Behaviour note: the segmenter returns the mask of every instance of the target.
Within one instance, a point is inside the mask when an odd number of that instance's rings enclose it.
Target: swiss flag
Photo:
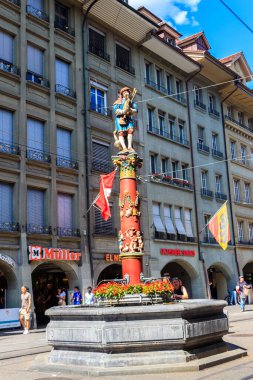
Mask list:
[[[108,200],[111,194],[114,179],[116,172],[116,170],[106,175],[101,175],[100,178],[100,192],[96,201],[95,200],[95,205],[101,210],[101,214],[104,220],[107,221],[111,216],[111,214]]]

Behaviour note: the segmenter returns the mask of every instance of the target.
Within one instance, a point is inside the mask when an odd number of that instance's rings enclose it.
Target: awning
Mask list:
[[[185,224],[186,236],[191,238],[194,237],[192,229],[191,217],[190,210],[185,210]]]
[[[166,231],[160,216],[160,211],[159,204],[153,204],[153,220],[156,231],[159,232],[166,233]]]
[[[169,207],[164,207],[164,217],[165,227],[168,234],[176,234],[176,233],[171,217],[171,211]]]
[[[180,235],[186,235],[186,232],[183,224],[181,218],[181,213],[179,208],[175,208],[175,223],[177,231]]]

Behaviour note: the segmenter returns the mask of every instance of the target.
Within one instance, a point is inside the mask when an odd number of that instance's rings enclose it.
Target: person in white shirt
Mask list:
[[[90,305],[90,304],[94,304],[95,300],[94,298],[94,294],[92,292],[92,287],[89,286],[87,289],[87,292],[85,294],[85,304]]]

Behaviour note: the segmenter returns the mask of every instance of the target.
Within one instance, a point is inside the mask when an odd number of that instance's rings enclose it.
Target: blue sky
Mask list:
[[[242,50],[253,72],[253,34],[218,0],[129,0],[129,4],[137,9],[141,4],[145,6],[161,18],[167,21],[185,37],[203,30],[211,46],[210,53],[219,59],[235,53]],[[252,30],[253,28],[253,0],[223,0]],[[248,86],[253,89],[253,80]]]

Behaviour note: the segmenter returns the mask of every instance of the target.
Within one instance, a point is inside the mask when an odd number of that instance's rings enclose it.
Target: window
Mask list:
[[[239,184],[239,180],[234,180],[234,195],[235,201],[240,202],[240,193]]]
[[[116,45],[116,66],[120,67],[120,68],[133,74],[135,74],[135,70],[130,65],[130,49],[129,49],[118,43]]]
[[[27,0],[27,6],[26,8],[28,13],[36,17],[45,21],[49,22],[49,19],[48,14],[47,14],[43,11],[44,7],[44,0]]]
[[[166,78],[167,82],[167,91],[168,95],[174,94],[173,93],[173,76],[171,74],[167,74]]]
[[[104,144],[96,141],[92,141],[92,169],[96,171],[105,172],[103,173],[108,173],[113,169],[110,165],[110,155],[109,146],[108,144]]]
[[[58,225],[60,228],[64,228],[71,229],[73,226],[73,196],[68,194],[60,193],[58,193]]]
[[[198,143],[200,147],[203,147],[204,143],[204,128],[199,126],[198,127]]]
[[[179,101],[180,100],[183,98],[183,93],[182,95],[183,89],[183,84],[182,80],[178,79],[176,79],[176,97]]]
[[[165,174],[168,172],[168,158],[162,158],[161,161],[161,171],[164,175]]]
[[[219,194],[221,193],[221,175],[215,175],[215,192]]]
[[[89,51],[104,59],[105,59],[108,61],[110,61],[110,56],[104,52],[106,51],[105,44],[105,34],[95,29],[90,27],[89,30]]]
[[[171,206],[164,206],[164,221],[167,234],[167,237],[170,239],[174,239],[174,236],[170,236],[172,235],[176,235],[176,233],[174,225],[172,219],[172,213]]]
[[[7,184],[2,182],[0,182],[0,230],[7,229],[8,231],[8,227],[13,221],[13,187],[11,184]]]
[[[8,63],[13,63],[13,38],[11,35],[4,32],[0,30],[0,68],[4,70],[4,66],[3,65],[5,60],[6,65]],[[6,70],[4,71],[8,71],[10,70]]]
[[[253,150],[251,150],[250,155],[251,166],[252,164],[253,166]]]
[[[157,155],[153,154],[151,154],[150,157],[150,166],[151,174],[156,174],[157,172]]]
[[[244,123],[244,116],[243,112],[238,112],[238,121],[240,125],[243,125]]]
[[[179,135],[180,143],[185,144],[187,143],[186,139],[185,130],[185,122],[179,119]]]
[[[246,158],[247,154],[246,151],[246,147],[242,145],[241,146],[241,162],[244,164],[246,164],[247,160]]]
[[[209,104],[209,112],[213,112],[215,109],[215,97],[213,95],[209,94],[208,98]]]
[[[176,136],[176,130],[175,117],[170,115],[169,115],[169,134],[171,139],[174,140]]]
[[[172,177],[175,178],[179,178],[178,175],[178,162],[174,161],[172,161]]]
[[[213,152],[217,152],[218,150],[218,135],[216,133],[212,133],[212,148]]]
[[[201,186],[203,190],[207,190],[207,171],[201,171]]]
[[[158,111],[158,116],[159,130],[159,134],[162,136],[164,136],[165,126],[165,115],[162,111]]]
[[[0,108],[0,142],[6,144],[12,144],[13,134],[13,113],[11,112]],[[0,152],[2,149],[0,145],[0,147]]]
[[[108,235],[112,235],[113,233],[113,229],[112,218],[109,218],[106,222],[101,215],[101,211],[97,209],[95,209],[95,234]],[[110,206],[111,208],[111,203]]]
[[[160,238],[158,237],[162,238],[164,233],[166,233],[166,231],[163,223],[161,218],[160,209],[160,204],[156,203],[153,203],[153,221],[155,229],[156,234],[155,237]]]
[[[247,203],[251,203],[250,188],[250,184],[248,183],[244,183],[244,188],[245,198],[245,202]]]
[[[189,181],[190,176],[189,173],[189,165],[187,164],[182,164],[182,176],[183,180],[188,181]]]
[[[188,209],[185,209],[185,225],[186,235],[190,240],[195,237],[194,236],[192,229],[192,210]]]
[[[28,118],[27,121],[27,157],[28,159],[32,159],[44,161],[44,153],[43,155],[44,149],[44,123],[40,121],[30,118]]]
[[[44,225],[45,220],[44,219],[45,215],[44,208],[44,192],[45,191],[32,188],[31,188],[27,190],[27,222],[28,232],[33,232],[35,233],[40,231],[40,230]]]
[[[146,83],[149,84],[150,84],[150,83],[152,80],[152,64],[147,62],[145,64],[145,73]]]
[[[153,131],[156,127],[155,118],[155,114],[154,109],[148,108],[148,129],[149,131]]]
[[[251,243],[252,245],[253,241],[253,223],[249,223],[249,243]]]
[[[57,128],[57,156],[59,156],[61,157],[63,157],[67,159],[71,159],[71,131],[61,128]],[[58,159],[58,157],[57,157],[57,161]]]
[[[201,92],[201,89],[199,87],[195,86],[194,85],[194,90],[195,104],[198,105],[200,104],[201,100],[201,94],[202,96]]]
[[[236,160],[236,142],[234,141],[230,141],[230,152],[231,158],[232,160]]]
[[[233,118],[234,114],[233,113],[233,107],[232,106],[228,106],[227,109],[227,115],[229,118]]]
[[[27,0],[27,4],[28,6],[32,6],[34,8],[38,10],[43,10],[43,0]]]
[[[69,21],[68,8],[61,4],[57,2],[55,4],[55,26],[58,27],[63,30],[67,30],[68,29]]]
[[[91,82],[90,95],[90,106],[91,110],[92,110],[107,116],[109,114],[109,110],[107,108],[107,87],[101,85],[94,82]]]
[[[181,237],[186,235],[185,227],[184,226],[182,220],[182,209],[179,207],[175,207],[174,212],[175,220],[175,224],[178,235],[179,240],[181,240]]]
[[[160,90],[161,90],[162,84],[162,70],[161,70],[157,68],[156,71],[156,79],[157,89]]]
[[[251,130],[253,130],[253,118],[248,118],[248,128]]]
[[[68,88],[70,83],[69,82],[69,70],[70,66],[69,63],[66,62],[59,59],[56,59],[56,86],[59,86],[60,89],[63,85],[63,87]]]
[[[29,45],[27,47],[27,77],[26,79],[39,84],[43,84],[43,51],[33,46]]]
[[[204,226],[206,226],[204,230],[204,240],[205,242],[209,242],[210,240],[210,231],[208,227],[207,226],[211,218],[211,216],[207,214],[205,214],[204,217]]]
[[[243,223],[244,225],[243,221],[238,221],[238,240],[239,242],[243,242],[244,238],[244,227]]]

